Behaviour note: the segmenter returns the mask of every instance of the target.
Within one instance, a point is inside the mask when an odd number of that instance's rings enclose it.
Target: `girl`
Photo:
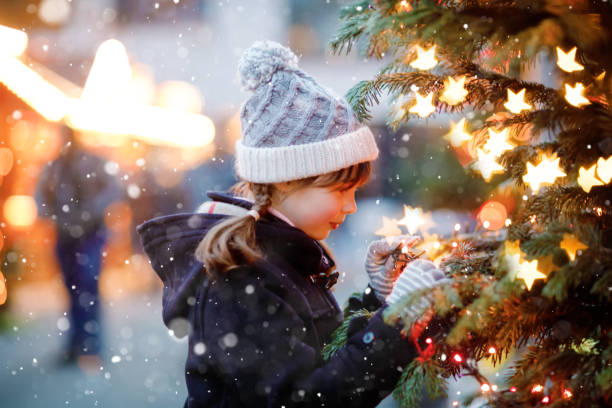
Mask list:
[[[344,317],[329,289],[335,282],[334,262],[321,242],[356,209],[354,193],[370,177],[371,163],[379,154],[371,131],[359,122],[344,100],[334,95],[297,67],[297,57],[288,49],[274,42],[258,42],[245,52],[238,66],[243,85],[254,93],[241,110],[242,138],[236,145],[236,170],[242,181],[238,186],[239,195],[208,193],[212,201],[205,203],[199,213],[174,215],[151,220],[138,228],[153,267],[164,282],[163,320],[176,336],[190,335],[186,367],[187,399],[185,407],[300,406],[351,406],[374,407],[389,394],[401,374],[400,370],[416,356],[411,342],[402,339],[399,328],[386,325],[382,318],[386,297],[391,303],[409,292],[432,286],[439,272],[426,263],[411,262],[394,284],[399,272],[390,255],[403,241],[414,244],[414,237],[400,237],[392,242],[376,241],[368,248],[366,267],[371,283],[362,296],[352,301],[351,308],[378,310],[369,321],[350,325],[347,346],[325,362],[320,353]]]

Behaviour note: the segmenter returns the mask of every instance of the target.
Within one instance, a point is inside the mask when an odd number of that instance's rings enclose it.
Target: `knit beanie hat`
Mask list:
[[[237,66],[243,88],[253,91],[253,95],[242,105],[241,113],[242,139],[236,143],[236,171],[241,179],[258,183],[271,183],[295,180],[328,173],[362,162],[373,160],[378,156],[378,150],[372,133],[368,127],[360,124],[356,116],[344,99],[337,96],[298,68],[296,55],[289,49],[275,42],[261,41],[255,43],[244,52]]]

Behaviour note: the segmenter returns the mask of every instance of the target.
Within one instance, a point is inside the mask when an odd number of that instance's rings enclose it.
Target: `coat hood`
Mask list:
[[[209,192],[208,197],[212,200],[205,203],[194,213],[175,214],[152,219],[136,227],[142,244],[153,268],[163,283],[163,295],[162,302],[164,323],[179,337],[186,335],[188,330],[187,318],[191,307],[195,305],[196,293],[201,287],[208,284],[208,279],[203,266],[195,257],[195,250],[208,231],[219,221],[228,217],[244,215],[251,208],[252,202],[223,193]],[[330,273],[335,263],[319,242],[309,237],[302,231],[268,213],[256,223],[256,242],[266,260],[272,255],[279,256],[303,275],[313,276]]]

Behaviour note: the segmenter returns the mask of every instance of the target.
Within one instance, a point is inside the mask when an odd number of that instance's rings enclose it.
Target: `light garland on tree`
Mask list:
[[[506,128],[502,129],[499,133],[490,128],[488,128],[489,137],[486,142],[483,146],[483,149],[491,153],[497,158],[504,152],[509,150],[513,150],[515,146],[509,142],[508,137],[508,129]]]
[[[577,181],[580,186],[586,193],[590,193],[591,189],[595,186],[599,186],[604,185],[604,182],[598,179],[595,174],[596,170],[597,164],[593,164],[590,168],[585,168],[583,165],[579,170],[579,175]]]
[[[494,174],[498,174],[503,172],[503,167],[496,161],[497,157],[494,153],[490,152],[486,152],[482,149],[478,148],[476,152],[477,154],[477,158],[476,163],[472,164],[472,168],[477,171],[481,174],[485,181],[489,182]]]
[[[466,77],[462,76],[457,80],[450,76],[444,81],[444,93],[439,97],[440,101],[444,102],[452,106],[456,105],[464,101],[469,92],[464,88]]]
[[[565,86],[565,98],[568,103],[575,107],[579,107],[590,104],[590,102],[584,95],[585,89],[583,83],[577,82],[573,87],[566,83]]]
[[[557,65],[563,70],[569,73],[576,71],[580,71],[584,69],[584,66],[580,64],[575,61],[575,57],[577,49],[577,47],[573,47],[571,50],[566,53],[559,47],[556,47],[557,57]]]
[[[511,89],[507,89],[507,97],[508,97],[507,101],[503,106],[511,112],[517,114],[525,110],[529,110],[533,108],[533,106],[525,102],[524,98],[526,89],[524,88],[517,93],[514,93]]]
[[[389,245],[393,241],[393,237],[401,235],[402,231],[397,225],[397,220],[393,219],[383,216],[382,218],[383,226],[376,231],[375,232],[376,235],[383,236],[386,240]]]
[[[578,252],[589,247],[583,243],[573,234],[564,233],[563,238],[560,244],[560,248],[564,249],[568,255],[571,261],[574,261]]]
[[[527,172],[523,177],[523,181],[536,193],[542,185],[552,185],[557,178],[565,177],[566,173],[560,168],[559,164],[560,158],[559,159],[555,153],[551,156],[545,155],[539,163],[535,165],[530,162],[527,163]]]
[[[446,140],[448,140],[451,145],[455,147],[459,147],[464,143],[472,138],[472,135],[466,131],[466,122],[464,117],[459,122],[455,123],[456,122],[451,121],[450,131],[444,136]]]
[[[431,225],[431,220],[429,214],[425,214],[421,208],[417,207],[411,207],[404,204],[404,217],[397,222],[397,224],[405,226],[410,234],[414,234],[420,230],[424,230]]]
[[[429,70],[435,67],[439,63],[435,56],[436,44],[426,50],[416,44],[415,48],[417,53],[417,58],[409,64],[413,68],[421,70]]]
[[[432,102],[433,95],[433,91],[426,96],[422,96],[417,90],[415,93],[416,97],[416,101],[415,105],[410,108],[409,111],[410,113],[414,113],[421,117],[426,117],[435,111],[435,106]]]

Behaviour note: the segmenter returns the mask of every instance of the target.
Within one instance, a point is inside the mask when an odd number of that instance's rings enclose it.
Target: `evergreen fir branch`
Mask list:
[[[419,407],[423,397],[423,389],[426,389],[429,397],[433,399],[446,396],[447,387],[445,379],[442,377],[443,369],[437,364],[435,360],[430,359],[423,362],[422,363],[415,359],[405,368],[393,392],[393,396],[398,402],[400,406],[408,408],[412,407],[417,408]]]
[[[341,325],[332,333],[331,341],[322,348],[322,356],[325,361],[331,358],[334,354],[345,346],[348,340],[348,332],[351,321],[356,318],[367,318],[368,320],[375,314],[365,309],[363,309],[354,313],[345,319]]]

